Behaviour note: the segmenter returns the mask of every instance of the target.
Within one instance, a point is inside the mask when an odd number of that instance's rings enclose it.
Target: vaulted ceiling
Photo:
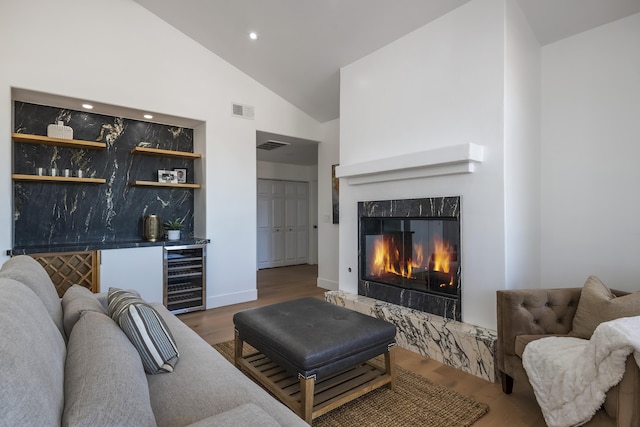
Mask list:
[[[134,0],[145,8],[256,80],[320,122],[325,122],[339,117],[339,69],[353,62],[457,8],[471,0],[206,0]],[[640,12],[640,0],[515,0],[525,14],[535,35],[542,46],[595,27]],[[256,32],[258,40],[250,40],[249,32]]]
[[[134,0],[139,4],[316,119],[322,123],[339,117],[339,69],[453,10],[470,0],[192,0]],[[544,45],[640,11],[640,0],[516,0],[525,14],[540,44]],[[259,38],[253,42],[248,36],[254,30]]]

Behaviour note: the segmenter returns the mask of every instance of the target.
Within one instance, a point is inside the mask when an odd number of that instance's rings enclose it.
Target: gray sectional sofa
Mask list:
[[[93,294],[85,288],[73,285],[60,300],[44,268],[29,256],[17,256],[5,262],[0,271],[0,356],[2,367],[2,383],[0,387],[0,425],[45,426],[63,425],[86,426],[243,426],[303,426],[307,425],[291,411],[247,378],[208,344],[160,304],[151,304],[170,331],[179,352],[179,358],[172,372],[151,375],[144,372],[139,352],[115,321],[108,314],[106,294]]]

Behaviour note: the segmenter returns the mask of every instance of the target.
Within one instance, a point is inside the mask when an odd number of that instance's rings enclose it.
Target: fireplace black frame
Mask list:
[[[431,293],[369,280],[363,280],[362,268],[363,264],[362,260],[363,252],[360,234],[363,218],[396,218],[455,219],[460,227],[460,196],[451,197],[437,197],[414,199],[358,202],[358,228],[359,232],[358,241],[358,294],[409,308],[434,314],[449,319],[461,321],[461,248],[458,248],[458,268],[455,286],[455,295],[446,295]]]

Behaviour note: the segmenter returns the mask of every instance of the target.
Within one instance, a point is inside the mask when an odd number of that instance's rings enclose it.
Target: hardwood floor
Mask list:
[[[499,384],[494,384],[399,347],[396,353],[396,361],[397,365],[421,375],[433,382],[441,384],[490,406],[490,412],[475,423],[473,427],[545,427],[544,420],[532,393],[515,382],[513,395],[504,395]],[[257,271],[258,287],[258,300],[209,310],[179,315],[180,319],[210,344],[226,341],[233,339],[233,326],[232,317],[234,313],[246,309],[309,296],[324,299],[325,289],[316,287],[317,265],[300,265],[262,270]]]

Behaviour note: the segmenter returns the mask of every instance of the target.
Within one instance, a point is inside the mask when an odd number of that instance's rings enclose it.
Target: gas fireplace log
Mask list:
[[[432,289],[437,290],[441,287],[449,287],[452,280],[452,276],[450,273],[446,273],[432,270],[427,272],[427,281],[429,285]]]

